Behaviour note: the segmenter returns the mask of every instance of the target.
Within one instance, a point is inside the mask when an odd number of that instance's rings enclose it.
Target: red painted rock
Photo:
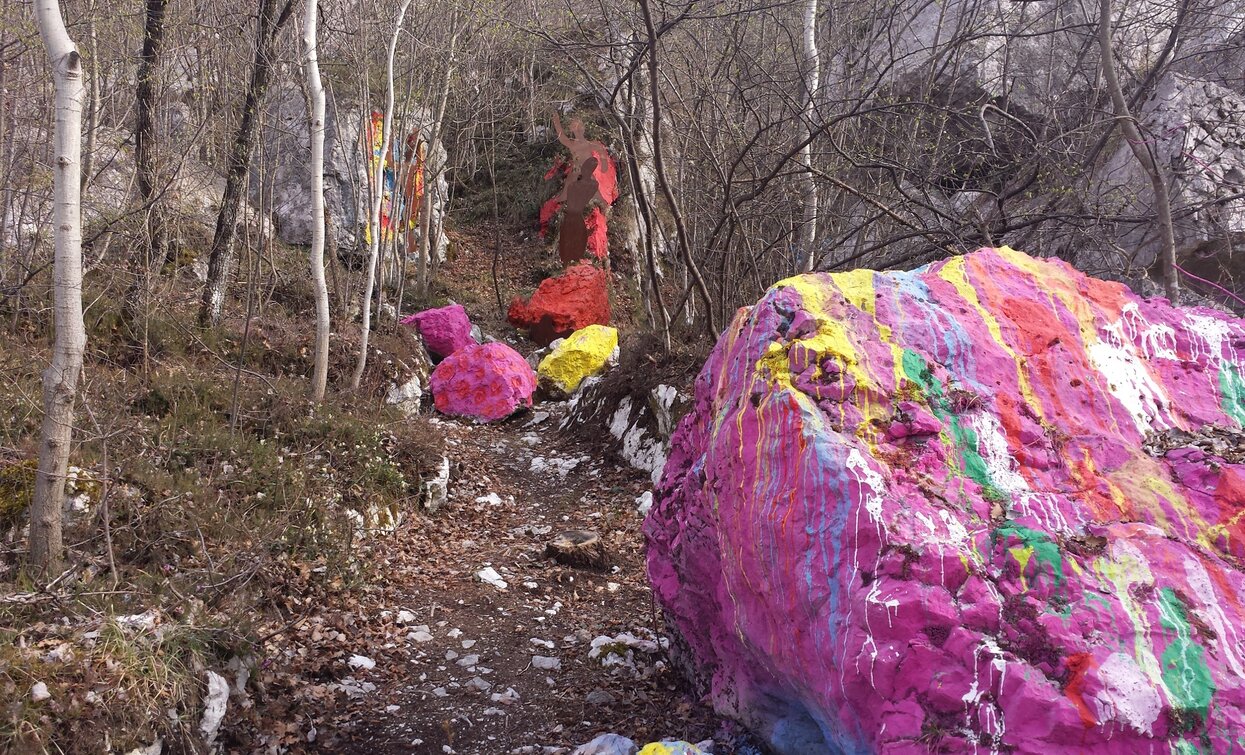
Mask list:
[[[528,303],[516,297],[511,303],[508,313],[508,321],[518,328],[527,330],[532,340],[544,346],[557,338],[567,337],[575,331],[592,324],[609,325],[610,317],[606,272],[587,263],[581,263],[567,269],[562,275],[544,280]]]
[[[441,357],[447,357],[465,346],[475,344],[475,340],[471,333],[471,323],[464,307],[457,304],[425,310],[402,319],[401,324],[414,327],[420,332],[429,351]]]
[[[483,344],[471,344],[459,349],[441,362],[433,371],[430,382],[436,409],[444,414],[472,418],[487,422],[504,419],[522,407],[530,407],[537,382],[535,374],[522,355],[507,345],[495,342]]]

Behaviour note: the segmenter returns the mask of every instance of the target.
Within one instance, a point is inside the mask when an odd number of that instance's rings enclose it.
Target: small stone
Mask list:
[[[561,669],[561,662],[559,658],[534,655],[530,664],[535,668],[550,671],[556,671]]]
[[[469,667],[477,665],[479,662],[479,656],[475,654],[469,654],[457,660],[458,665],[465,667]]]
[[[443,687],[437,687],[432,690],[433,694],[438,697],[443,698],[448,696],[448,691]]]
[[[571,755],[634,755],[639,750],[634,740],[613,733],[601,735],[589,742],[580,746],[573,751]]]
[[[397,622],[403,624],[409,624],[416,620],[416,615],[407,610],[400,610],[397,616]]]
[[[476,576],[482,581],[495,587],[500,590],[507,590],[508,584],[493,567],[486,567],[476,572]]]
[[[508,687],[504,693],[493,693],[490,697],[491,702],[498,703],[506,705],[510,705],[516,702],[520,699],[519,693],[512,688]]]
[[[34,702],[40,702],[49,699],[51,696],[49,690],[44,682],[38,682],[31,686],[31,697]]]
[[[468,639],[470,640],[464,640],[460,643],[463,649],[470,649],[475,645],[477,641]]]
[[[425,630],[412,632],[407,634],[407,639],[417,642],[427,642],[434,639],[432,634]]]
[[[587,703],[591,705],[604,706],[613,705],[616,701],[615,697],[607,691],[598,689],[588,693],[585,699]]]

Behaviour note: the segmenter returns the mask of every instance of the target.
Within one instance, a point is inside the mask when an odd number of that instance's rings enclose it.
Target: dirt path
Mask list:
[[[651,485],[643,473],[600,458],[556,432],[565,403],[538,405],[535,411],[495,427],[439,420],[457,468],[448,506],[433,515],[414,518],[371,551],[388,577],[386,587],[343,621],[346,652],[360,655],[353,670],[325,687],[350,700],[331,731],[317,731],[314,744],[325,752],[384,753],[556,753],[612,730],[642,742],[671,737],[697,741],[713,736],[715,723],[706,710],[688,698],[661,653],[611,642],[616,654],[590,658],[594,638],[629,633],[639,640],[654,641],[655,618],[643,564],[641,524],[634,499]],[[586,528],[602,534],[612,565],[596,570],[563,566],[544,556],[545,543],[558,532]],[[491,566],[507,586],[485,583],[477,573]]]

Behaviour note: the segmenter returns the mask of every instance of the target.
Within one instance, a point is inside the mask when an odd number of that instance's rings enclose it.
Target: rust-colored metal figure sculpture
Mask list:
[[[577,175],[567,181],[564,187],[565,200],[564,213],[558,240],[558,248],[559,256],[564,266],[569,266],[584,258],[587,249],[588,231],[585,216],[589,203],[599,196],[599,184],[594,175],[598,162],[596,156],[589,156],[583,163]]]
[[[553,121],[559,140],[568,150],[571,154],[571,165],[569,176],[580,175],[582,167],[590,159],[595,159],[596,165],[605,165],[608,160],[608,151],[603,143],[585,138],[585,129],[583,121],[578,118],[573,118],[569,125],[570,137],[564,132],[559,116],[554,112]],[[562,198],[566,200],[570,183],[569,180],[562,193]],[[593,199],[603,199],[598,192],[589,198],[589,202]]]

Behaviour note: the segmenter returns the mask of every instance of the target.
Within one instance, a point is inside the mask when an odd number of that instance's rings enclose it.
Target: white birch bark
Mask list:
[[[433,165],[434,157],[440,149],[443,125],[454,70],[456,46],[462,28],[456,25],[460,17],[455,16],[456,27],[451,37],[447,65],[442,82],[440,99],[430,131],[428,155],[424,162],[424,193],[420,210],[420,225],[421,231],[417,261],[417,293],[423,298],[429,291],[428,269],[431,257],[439,252],[433,242],[432,206],[434,201],[438,201],[435,191],[444,165]]]
[[[82,119],[85,94],[82,60],[67,32],[57,0],[36,0],[34,7],[39,31],[48,53],[55,82],[54,237],[54,343],[51,363],[43,375],[44,410],[35,493],[31,508],[30,544],[32,565],[44,574],[57,573],[63,559],[62,518],[77,385],[81,371],[86,339],[82,313],[81,196]]]
[[[388,50],[386,73],[387,79],[387,97],[382,128],[382,146],[381,155],[373,172],[372,181],[373,185],[369,221],[370,235],[368,272],[362,302],[360,352],[351,382],[352,391],[359,388],[366,365],[371,325],[371,306],[376,280],[381,235],[380,218],[383,195],[384,169],[385,158],[389,154],[392,135],[391,125],[394,107],[394,62],[397,44],[407,10],[412,0],[403,0],[395,24],[394,32]]]
[[[326,391],[330,325],[329,302],[324,263],[325,229],[324,181],[325,95],[319,71],[317,45],[317,24],[318,0],[307,0],[303,30],[303,43],[306,57],[304,65],[309,104],[310,162],[312,204],[312,233],[310,255],[310,265],[316,304],[316,325],[313,374],[311,390],[313,402],[322,402]]]
[[[804,62],[807,68],[805,83],[804,119],[806,128],[805,135],[808,141],[801,150],[800,159],[805,171],[801,174],[800,187],[802,210],[802,221],[797,239],[797,248],[804,256],[804,270],[811,271],[815,269],[817,258],[815,251],[817,236],[818,195],[812,169],[812,153],[811,138],[815,127],[814,122],[816,96],[820,88],[820,60],[816,37],[816,23],[818,12],[818,0],[804,0],[802,25]]]

